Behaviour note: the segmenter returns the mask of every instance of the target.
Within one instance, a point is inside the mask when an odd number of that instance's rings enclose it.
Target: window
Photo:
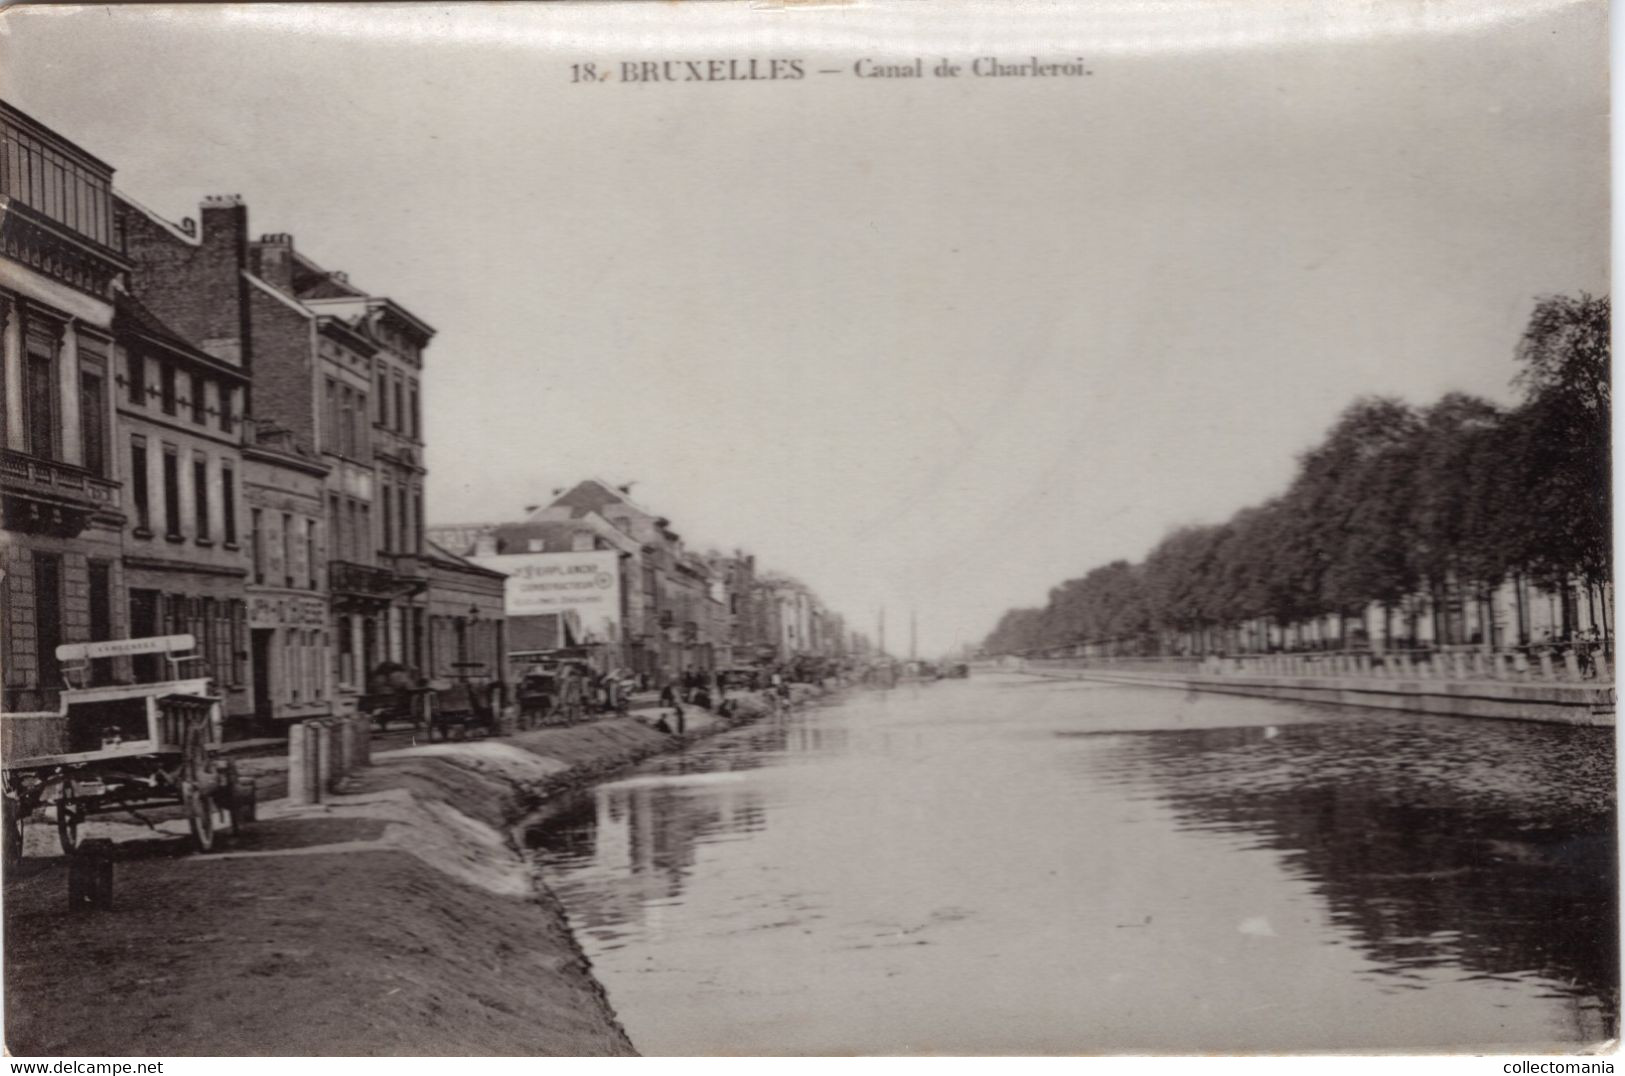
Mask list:
[[[367,564],[374,564],[375,539],[371,530],[372,523],[371,518],[370,505],[362,504],[360,508],[361,514],[361,523],[358,533],[358,539],[362,544],[360,562]]]
[[[173,541],[182,539],[181,515],[180,472],[178,450],[175,446],[165,444],[163,448],[162,471],[165,517],[165,536]]]
[[[290,668],[287,678],[290,701],[296,703],[300,700],[301,688],[305,675],[305,657],[303,641],[304,635],[303,630],[291,629],[287,633],[288,641],[286,651]]]
[[[424,524],[423,515],[423,504],[421,491],[413,491],[413,510],[412,515],[415,545],[411,548],[413,552],[421,552],[422,537]]]
[[[404,388],[402,380],[397,376],[393,384],[395,411],[395,423],[394,428],[399,432],[405,432],[406,426],[404,399]]]
[[[228,464],[222,461],[220,487],[222,510],[222,538],[225,545],[234,547],[238,539],[235,494],[235,480],[234,469]]]
[[[394,552],[394,529],[393,488],[385,483],[382,487],[382,496],[381,500],[382,510],[383,539],[381,548],[385,552]]]
[[[421,438],[421,430],[419,400],[419,392],[417,383],[413,382],[409,390],[410,408],[410,433],[413,438]]]
[[[370,454],[366,450],[369,443],[366,428],[367,403],[366,394],[358,391],[355,395],[355,406],[351,416],[352,428],[351,454],[357,458],[368,458]]]
[[[416,547],[413,540],[409,523],[409,504],[406,490],[403,486],[398,498],[400,548],[401,552],[412,553],[416,552]]]
[[[129,594],[129,637],[134,638],[145,638],[161,634],[160,621],[161,594],[156,590],[130,589]],[[135,655],[131,660],[132,673],[137,682],[152,682],[158,676],[159,658],[156,654]]]
[[[292,589],[294,583],[294,567],[293,554],[294,532],[293,517],[287,513],[281,515],[282,531],[283,585]]]
[[[163,413],[167,415],[175,415],[177,407],[176,371],[174,365],[168,362],[162,362],[160,368],[160,382],[161,404]]]
[[[128,386],[129,404],[142,407],[145,403],[147,389],[146,382],[146,364],[143,355],[133,351],[128,353]]]
[[[330,549],[333,559],[342,560],[346,558],[346,548],[344,542],[348,533],[343,524],[340,501],[337,493],[329,496],[329,520],[334,529],[330,536]]]
[[[205,412],[205,381],[202,375],[194,373],[190,379],[190,405],[192,421],[201,425],[206,423]]]
[[[34,456],[45,459],[56,458],[57,406],[57,392],[54,373],[55,363],[51,355],[32,351],[27,355],[25,392],[27,451]]]
[[[219,402],[219,426],[222,432],[230,433],[234,430],[235,418],[233,404],[234,390],[222,383],[218,388]]]
[[[262,510],[253,507],[250,512],[250,542],[253,579],[256,584],[263,584],[265,580],[264,542]]]
[[[55,651],[62,642],[62,614],[63,610],[62,579],[62,557],[57,554],[34,552],[33,557],[35,600],[35,635],[39,676],[38,687],[49,691],[62,686],[60,667]]]
[[[317,656],[318,664],[315,673],[315,687],[314,692],[315,698],[319,700],[325,696],[325,687],[328,652],[327,632],[323,631],[314,631],[312,635],[318,650]]]
[[[80,383],[80,406],[82,465],[93,474],[100,476],[107,473],[106,447],[107,425],[105,395],[105,380],[100,370],[86,368],[81,370]]]
[[[150,535],[151,529],[147,451],[145,439],[139,436],[133,436],[131,440],[131,490],[137,533]]]
[[[306,544],[306,560],[309,590],[319,590],[318,565],[318,536],[317,532],[318,524],[315,519],[307,519],[305,524]]]
[[[354,650],[351,618],[347,616],[340,616],[337,621],[338,649],[338,670],[340,682],[348,685],[355,683],[354,668]]]
[[[197,541],[204,542],[210,540],[209,482],[207,458],[196,454],[193,460],[193,492],[195,523],[194,532]]]
[[[111,563],[107,561],[91,559],[87,562],[89,598],[90,641],[104,641],[113,639]],[[104,658],[92,660],[89,683],[95,685],[111,683],[113,679],[113,660]]]
[[[362,543],[359,533],[359,507],[357,502],[352,499],[347,502],[348,520],[347,544],[346,548],[349,558],[352,562],[361,563],[363,559],[361,555]]]
[[[377,410],[376,421],[379,425],[388,426],[387,406],[388,400],[386,389],[387,374],[386,369],[383,365],[379,364],[376,371],[377,399]]]
[[[340,435],[338,393],[338,385],[331,377],[325,381],[325,408],[326,430],[324,431],[323,444],[324,449],[330,452],[337,453],[341,451],[339,441]]]

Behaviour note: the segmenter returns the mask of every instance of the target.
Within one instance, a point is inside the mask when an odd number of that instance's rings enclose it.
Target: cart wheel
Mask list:
[[[3,798],[3,831],[0,831],[0,837],[4,842],[4,863],[6,868],[14,867],[21,861],[23,854],[23,819],[20,805],[15,797],[8,795]]]
[[[64,784],[60,795],[56,802],[57,828],[61,847],[65,855],[74,855],[79,845],[79,829],[84,813],[70,782]]]
[[[189,726],[186,731],[183,743],[183,762],[182,777],[203,788],[212,784],[216,763],[209,754],[206,727],[199,721]]]
[[[197,850],[202,853],[207,853],[212,849],[214,842],[214,827],[213,806],[209,796],[203,793],[195,783],[184,780],[181,787],[181,798],[187,812],[191,831]]]

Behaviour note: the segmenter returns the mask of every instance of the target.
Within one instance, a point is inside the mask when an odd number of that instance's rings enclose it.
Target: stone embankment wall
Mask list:
[[[6,1047],[19,1055],[613,1055],[634,1053],[559,906],[514,839],[510,829],[543,801],[692,740],[752,720],[768,708],[744,699],[740,714],[725,722],[691,709],[688,736],[667,736],[637,718],[612,719],[494,739],[379,751],[335,793],[312,805],[262,800],[258,821],[208,855],[177,855],[185,820],[160,821],[160,835],[100,822],[114,840],[115,883],[113,908],[77,916],[65,913],[66,862],[53,851],[48,822],[30,826],[28,858],[7,877],[4,907],[7,940]],[[261,788],[275,787],[277,760],[264,760]]]
[[[1510,682],[1497,680],[1398,678],[1354,675],[1342,676],[1296,676],[1253,672],[1217,672],[1194,669],[1115,668],[1104,665],[1078,665],[1060,661],[1028,661],[1017,671],[1050,677],[1101,681],[1259,697],[1450,715],[1584,725],[1613,725],[1615,721],[1615,690],[1611,683]]]

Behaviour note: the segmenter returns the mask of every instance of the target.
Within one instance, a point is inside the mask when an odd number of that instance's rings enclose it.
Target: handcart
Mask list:
[[[59,646],[58,660],[84,663],[63,669],[70,684],[87,669],[90,659],[154,653],[166,655],[170,678],[156,683],[67,688],[61,694],[60,713],[8,717],[7,753],[0,770],[7,860],[21,857],[23,822],[47,805],[53,809],[61,848],[69,856],[79,848],[81,824],[92,815],[125,811],[151,826],[141,810],[179,805],[184,808],[194,845],[201,853],[212,849],[219,828],[235,833],[254,813],[252,788],[239,780],[234,764],[216,758],[222,723],[221,699],[212,693],[208,676],[181,676],[182,668],[200,659],[176,653],[196,647],[191,635]],[[13,731],[28,719],[31,735],[25,738]]]

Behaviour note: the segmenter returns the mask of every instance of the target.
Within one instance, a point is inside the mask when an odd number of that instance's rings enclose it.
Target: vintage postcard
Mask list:
[[[18,1057],[158,1059],[214,1056],[1502,1054],[1515,1072],[1610,1072],[1620,1016],[1611,473],[1608,8],[1597,0],[990,2],[16,5],[0,11],[0,676],[3,682],[5,1048]]]

